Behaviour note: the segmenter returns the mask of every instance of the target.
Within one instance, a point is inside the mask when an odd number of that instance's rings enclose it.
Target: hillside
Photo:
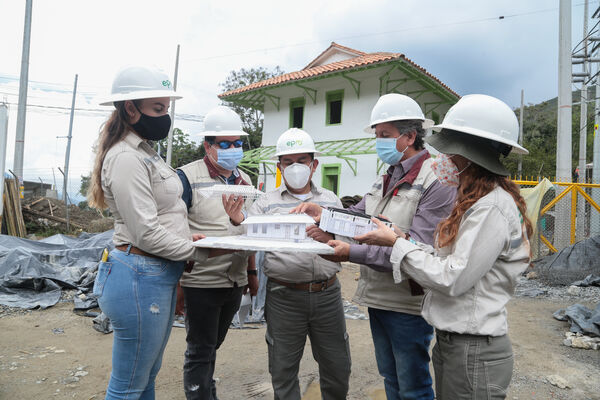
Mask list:
[[[524,107],[524,119],[523,123],[524,135],[524,147],[528,149],[531,154],[523,157],[523,176],[545,176],[551,178],[555,177],[556,163],[556,140],[557,118],[557,97],[534,105],[528,105]],[[572,170],[577,166],[579,155],[579,145],[580,105],[573,105],[572,122]],[[587,161],[592,162],[592,154],[594,119],[594,103],[588,103],[587,146]],[[506,159],[506,165],[513,175],[517,174],[518,156],[512,155]],[[578,103],[580,99],[580,91],[573,91],[573,103]],[[595,87],[590,87],[587,95],[591,99],[595,98]],[[519,118],[520,110],[516,108],[515,112]]]

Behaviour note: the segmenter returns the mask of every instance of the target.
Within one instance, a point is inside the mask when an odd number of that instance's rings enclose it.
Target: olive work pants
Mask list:
[[[275,400],[300,400],[301,396],[298,377],[299,368],[308,335],[313,355],[319,366],[320,387],[323,400],[344,400],[348,393],[351,364],[349,343],[345,321],[339,280],[321,292],[309,292],[286,287],[269,280],[267,284],[265,315],[267,322],[266,341],[268,345],[269,369],[272,379]]]

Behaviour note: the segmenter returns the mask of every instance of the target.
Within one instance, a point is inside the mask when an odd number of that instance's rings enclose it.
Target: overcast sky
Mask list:
[[[557,96],[558,0],[502,1],[388,0],[331,0],[327,2],[307,0],[301,2],[205,0],[201,1],[107,0],[33,0],[28,103],[39,107],[28,107],[26,128],[24,172],[26,179],[52,181],[52,166],[60,186],[62,180],[56,167],[64,165],[65,138],[56,138],[67,134],[69,119],[68,110],[47,107],[70,107],[74,75],[79,73],[79,93],[76,108],[96,110],[99,97],[108,93],[114,74],[121,66],[131,64],[156,65],[173,74],[177,44],[181,45],[178,90],[186,97],[177,103],[176,112],[200,116],[218,103],[219,85],[231,70],[260,66],[271,68],[279,64],[287,73],[301,69],[333,41],[366,52],[384,51],[401,52],[436,76],[459,94],[484,93],[498,97],[514,107],[519,106],[521,89],[525,90],[525,103],[536,103]],[[0,101],[5,97],[10,105],[9,134],[6,167],[12,169],[25,4],[25,0],[0,0]],[[77,177],[90,171],[92,157],[91,148],[106,114],[95,111],[82,111],[75,114],[71,160],[72,192],[79,185]],[[581,40],[583,33],[583,0],[572,0],[573,47]],[[192,121],[177,120],[176,126],[191,134],[199,132],[202,124]],[[600,2],[590,1],[590,16]]]

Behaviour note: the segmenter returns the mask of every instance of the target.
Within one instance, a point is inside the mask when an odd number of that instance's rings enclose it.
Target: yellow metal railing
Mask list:
[[[565,189],[545,206],[540,211],[539,216],[543,215],[556,205],[557,202],[564,198],[567,194],[571,193],[571,207],[570,230],[570,243],[574,244],[576,240],[576,224],[577,202],[577,197],[579,194],[594,208],[600,213],[600,206],[581,188],[595,188],[600,189],[600,184],[588,183],[566,182],[557,181],[559,182],[552,182],[553,185],[565,187]],[[539,183],[539,179],[533,180],[527,180],[527,176],[525,180],[521,180],[513,179],[513,182],[521,186],[535,186]],[[540,239],[551,251],[556,252],[558,251],[543,234],[540,233]]]

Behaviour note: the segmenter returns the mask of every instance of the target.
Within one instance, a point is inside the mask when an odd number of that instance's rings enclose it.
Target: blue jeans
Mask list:
[[[156,376],[161,366],[163,353],[169,337],[173,321],[176,301],[176,286],[184,268],[184,263],[126,253],[118,250],[112,250],[107,261],[100,263],[93,291],[97,297],[101,309],[111,320],[114,331],[114,337],[112,359],[112,371],[106,394],[106,399],[155,399],[154,385]]]
[[[421,316],[384,310],[369,308],[369,318],[379,373],[384,377],[384,383],[387,400],[393,400],[434,399],[431,376],[429,370],[429,347],[433,334],[433,329]]]

